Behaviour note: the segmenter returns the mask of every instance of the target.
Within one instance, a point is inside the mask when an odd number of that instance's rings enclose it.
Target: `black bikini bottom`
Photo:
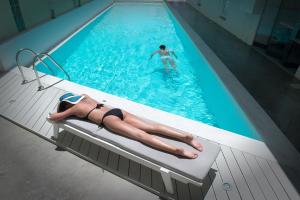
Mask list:
[[[122,121],[124,118],[123,114],[121,110],[122,109],[116,108],[114,108],[106,112],[103,116],[101,123],[102,127],[104,125],[103,122],[105,118],[106,117],[112,115],[117,117],[121,119]]]

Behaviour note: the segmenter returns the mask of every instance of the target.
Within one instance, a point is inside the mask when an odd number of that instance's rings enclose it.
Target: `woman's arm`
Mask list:
[[[155,54],[159,53],[159,50],[155,51],[151,54],[149,59],[151,59]]]
[[[72,115],[73,115],[74,111],[73,108],[70,108],[68,109],[63,112],[57,113],[58,112],[54,113],[51,113],[49,117],[49,119],[55,121],[59,121],[64,119]]]
[[[173,54],[176,59],[177,59],[177,56],[173,50],[169,51]]]

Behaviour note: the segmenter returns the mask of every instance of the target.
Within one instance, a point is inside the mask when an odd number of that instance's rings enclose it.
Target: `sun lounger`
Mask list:
[[[160,173],[167,192],[173,195],[174,191],[172,182],[172,178],[183,183],[190,183],[198,186],[202,186],[203,179],[205,178],[208,173],[220,150],[218,145],[207,140],[198,138],[204,147],[204,151],[200,153],[196,159],[190,159],[180,158],[176,156],[154,149],[139,142],[111,132],[93,123],[83,120],[75,118],[69,118],[65,120],[57,123],[52,122],[54,127],[54,138],[58,138],[59,130],[62,129],[89,141],[106,149],[148,167]],[[159,138],[171,144],[188,149],[192,150],[192,147],[181,142],[163,137]]]

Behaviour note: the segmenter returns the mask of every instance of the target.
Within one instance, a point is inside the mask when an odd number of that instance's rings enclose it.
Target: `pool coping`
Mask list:
[[[143,118],[151,119],[151,120],[168,125],[183,131],[189,132],[212,141],[222,144],[271,160],[277,160],[265,143],[260,141],[249,138],[218,128],[199,122],[195,121],[179,116],[147,106],[116,96],[112,95],[68,81],[65,80],[53,86],[68,91],[76,93],[86,93],[100,101],[105,99],[110,106],[116,107],[120,107]],[[54,76],[46,75],[41,81],[46,84],[52,84],[57,81],[62,80]],[[34,77],[32,69],[23,68],[25,74]],[[60,40],[64,43],[80,30],[84,27],[80,27],[76,32],[72,33],[65,39]],[[102,12],[83,25],[84,26],[90,23],[99,16]],[[216,57],[212,51],[206,46],[205,52],[211,51],[212,55]],[[179,22],[183,26],[181,22],[173,11],[169,8]],[[62,44],[58,44],[49,52],[52,52]],[[19,73],[16,67],[12,71],[15,73]],[[206,44],[201,40],[200,40],[201,46]],[[224,84],[226,85],[218,72],[216,71]],[[237,101],[237,102],[244,111],[243,106]],[[219,62],[222,64],[220,60],[216,60],[215,64]],[[208,61],[210,61],[205,54],[203,54]],[[231,74],[232,77],[226,79],[236,78]],[[184,27],[188,34],[190,34],[188,30]],[[256,110],[262,109],[259,107],[254,109]],[[229,73],[225,69],[224,73]],[[114,5],[115,1],[110,7]],[[199,45],[195,43],[197,47]],[[225,68],[227,67],[223,64]],[[240,85],[242,89],[244,88]]]

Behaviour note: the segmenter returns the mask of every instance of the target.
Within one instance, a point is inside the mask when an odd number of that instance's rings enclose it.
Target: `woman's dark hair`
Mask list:
[[[63,102],[59,102],[61,103],[59,104],[57,112],[64,112],[67,108],[67,102],[61,101]]]
[[[159,48],[163,50],[167,49],[166,48],[166,46],[164,45],[160,45]]]

